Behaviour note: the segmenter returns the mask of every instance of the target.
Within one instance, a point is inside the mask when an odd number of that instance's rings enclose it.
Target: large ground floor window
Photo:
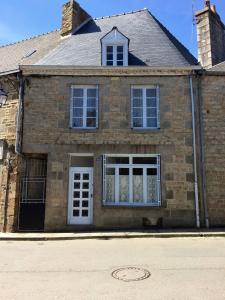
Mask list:
[[[104,155],[103,160],[103,191],[104,197],[103,201],[105,205],[149,206],[160,206],[161,203],[160,198],[160,155]]]

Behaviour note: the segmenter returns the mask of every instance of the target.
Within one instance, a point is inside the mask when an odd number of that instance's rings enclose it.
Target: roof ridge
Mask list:
[[[27,41],[37,38],[42,36],[47,35],[51,33],[53,33],[59,31],[59,29],[54,29],[54,30],[44,33],[40,34],[24,39],[14,42],[2,45],[0,45],[0,49],[6,47],[14,45]]]
[[[128,12],[120,13],[121,14],[116,14],[108,16],[99,17],[95,18],[92,19],[94,20],[99,20],[109,18],[121,16],[125,15],[132,14],[140,12],[145,11],[147,10],[148,12],[148,8],[144,8],[142,9],[136,10]]]

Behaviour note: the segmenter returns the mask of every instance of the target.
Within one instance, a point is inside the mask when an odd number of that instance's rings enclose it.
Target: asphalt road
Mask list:
[[[85,240],[40,242],[0,242],[0,300],[18,299],[25,300],[47,300],[51,299],[70,300],[112,300],[156,300],[170,300],[175,299],[182,300],[199,299],[225,300],[225,238],[182,238],[160,239],[145,239]],[[129,269],[115,274],[122,276],[123,281],[111,277],[113,271],[123,267],[134,267],[148,269],[152,275],[144,280],[126,282],[125,280],[134,279],[143,274],[137,270]]]

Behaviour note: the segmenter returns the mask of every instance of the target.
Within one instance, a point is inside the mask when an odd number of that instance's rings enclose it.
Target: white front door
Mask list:
[[[70,168],[70,177],[69,192],[68,219],[68,223],[71,224],[83,225],[92,224],[93,218],[93,168]]]

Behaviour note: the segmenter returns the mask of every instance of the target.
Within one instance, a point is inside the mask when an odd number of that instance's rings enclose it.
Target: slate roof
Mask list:
[[[56,47],[62,41],[60,36],[60,32],[56,30],[52,32],[38,36],[25,40],[16,43],[3,46],[0,46],[0,76],[2,72],[3,73],[12,71],[18,69],[20,64],[25,64],[27,65],[34,64],[43,57],[50,51]]]
[[[183,45],[146,9],[130,13],[97,19],[92,19],[81,28],[78,32],[66,39],[46,56],[35,64],[40,65],[55,65],[78,66],[101,66],[101,38],[116,26],[120,32],[130,39],[129,54],[129,65],[160,67],[183,67],[197,64],[197,61]]]
[[[223,62],[222,62],[216,65],[209,69],[209,71],[221,72],[225,72],[225,61]]]

